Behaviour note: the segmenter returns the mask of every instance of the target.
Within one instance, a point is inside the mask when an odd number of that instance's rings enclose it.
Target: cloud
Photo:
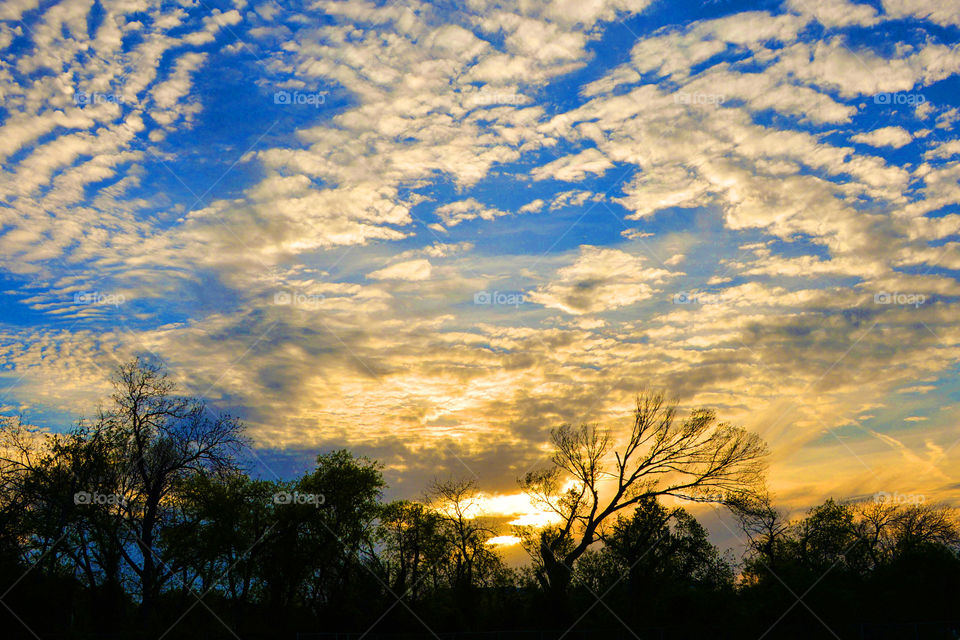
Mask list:
[[[644,384],[675,391],[685,408],[705,403],[730,420],[761,432],[776,452],[771,482],[794,505],[832,491],[885,490],[904,480],[943,487],[957,416],[944,381],[960,357],[956,312],[960,187],[955,108],[940,82],[958,73],[958,47],[930,24],[953,25],[956,12],[933,3],[788,2],[779,12],[744,11],[717,18],[650,12],[651,29],[630,34],[607,23],[643,12],[648,2],[526,2],[471,0],[455,8],[416,2],[320,2],[309,8],[269,5],[203,14],[165,4],[104,4],[104,19],[90,21],[91,2],[7,3],[0,11],[30,28],[0,30],[0,46],[27,39],[30,45],[6,50],[0,68],[5,115],[0,131],[0,265],[14,282],[0,344],[11,409],[73,416],[94,407],[112,365],[136,353],[157,353],[188,388],[245,417],[259,449],[312,450],[345,445],[384,459],[394,484],[414,496],[437,470],[471,468],[498,496],[514,492],[514,478],[538,462],[549,427],[585,419],[616,428],[628,423],[633,394]],[[271,95],[279,87],[324,95],[323,109],[276,104]],[[224,100],[243,117],[219,123]],[[476,295],[509,292],[510,305]],[[97,304],[122,294],[125,304]]]
[[[933,148],[928,150],[925,154],[926,158],[939,159],[943,159],[950,158],[956,155],[960,154],[960,140],[949,140],[938,144]]]
[[[948,0],[944,2],[937,2],[933,0],[883,0],[883,6],[884,12],[893,19],[911,17],[930,21],[942,25],[960,25],[960,8],[955,0]]]
[[[790,0],[787,4],[791,10],[799,14],[812,17],[825,26],[834,28],[854,25],[867,26],[875,24],[878,20],[877,12],[875,8],[865,3],[850,2],[846,0]]]
[[[588,174],[601,175],[614,166],[602,153],[595,149],[588,149],[573,156],[567,156],[537,168],[532,173],[533,180],[553,179],[568,182],[579,182]]]
[[[530,213],[537,212],[543,209],[546,203],[543,199],[536,199],[519,208],[517,213]]]
[[[429,279],[431,277],[432,269],[431,263],[425,259],[419,259],[404,262],[400,262],[370,273],[368,277],[372,279],[381,280],[397,280],[420,281]]]
[[[861,143],[876,147],[880,147],[887,146],[895,148],[900,148],[910,143],[913,139],[910,133],[902,127],[896,126],[884,127],[869,132],[857,134],[851,137],[852,141]]]
[[[440,217],[444,224],[449,227],[457,225],[465,221],[480,219],[489,221],[509,214],[494,207],[482,204],[472,197],[466,200],[456,201],[435,208],[435,214]]]
[[[573,314],[595,313],[626,306],[651,297],[655,291],[654,286],[663,283],[665,279],[677,275],[666,270],[647,267],[643,259],[620,250],[583,246],[575,262],[558,270],[552,282],[539,288],[529,295],[532,301]]]

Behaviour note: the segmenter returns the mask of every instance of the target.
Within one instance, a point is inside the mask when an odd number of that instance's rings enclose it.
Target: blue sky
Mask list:
[[[139,353],[162,360],[185,388],[248,422],[259,472],[288,475],[306,467],[316,452],[344,445],[382,460],[395,492],[416,495],[437,472],[473,476],[490,495],[514,495],[516,477],[542,461],[546,433],[561,422],[624,423],[633,395],[644,386],[671,390],[685,407],[704,405],[766,437],[772,449],[770,484],[786,504],[802,507],[824,498],[901,491],[956,503],[959,333],[955,306],[960,300],[960,5],[930,0],[665,3],[640,0],[289,3],[11,0],[0,7],[0,283],[0,408],[38,425],[62,430],[107,394],[106,375],[116,363]]]

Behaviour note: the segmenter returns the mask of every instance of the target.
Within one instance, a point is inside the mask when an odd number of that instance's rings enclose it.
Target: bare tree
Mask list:
[[[858,537],[864,541],[865,551],[873,567],[880,565],[889,555],[895,546],[895,530],[900,509],[897,505],[872,500],[858,503],[853,506],[856,518],[855,523]]]
[[[897,518],[897,541],[902,546],[910,546],[922,544],[939,544],[956,549],[960,544],[960,527],[957,520],[957,510],[944,505],[926,504],[907,505],[901,509]]]
[[[718,423],[714,412],[706,409],[693,410],[687,419],[676,422],[676,403],[668,403],[662,394],[643,393],[638,396],[632,427],[624,443],[618,444],[612,434],[594,425],[564,425],[551,431],[552,468],[528,473],[519,483],[535,504],[559,517],[559,524],[539,532],[533,555],[541,584],[561,600],[570,582],[572,565],[602,534],[603,526],[614,515],[648,497],[667,496],[702,502],[722,502],[729,496],[743,496],[760,485],[765,467],[766,446],[757,436],[725,423]]]
[[[960,547],[960,526],[958,522],[956,509],[940,504],[899,504],[887,501],[874,500],[855,504],[854,511],[859,536],[866,542],[875,565],[893,554],[896,550],[926,544],[937,544],[955,548]]]
[[[490,572],[499,566],[498,558],[494,552],[489,549],[486,542],[497,533],[479,513],[478,489],[476,483],[468,478],[457,480],[435,480],[429,492],[434,507],[446,523],[453,547],[452,585],[459,593],[468,593],[479,583],[489,577]]]
[[[725,498],[724,502],[736,518],[740,528],[747,536],[750,548],[762,558],[763,562],[772,567],[777,563],[777,548],[781,545],[791,526],[784,513],[773,505],[772,498],[766,488],[753,491],[735,492]]]
[[[221,473],[235,468],[235,455],[242,443],[242,424],[235,418],[225,415],[208,416],[203,400],[175,395],[176,387],[162,366],[138,358],[119,367],[113,379],[112,408],[100,414],[100,428],[111,434],[118,447],[117,457],[122,467],[122,490],[128,500],[125,516],[139,553],[131,553],[123,546],[124,558],[139,580],[142,607],[146,616],[161,586],[172,575],[172,569],[165,568],[157,559],[158,534],[165,516],[165,508],[178,482],[197,473]]]

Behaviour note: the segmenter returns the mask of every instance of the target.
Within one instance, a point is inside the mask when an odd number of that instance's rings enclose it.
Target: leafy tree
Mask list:
[[[378,532],[382,549],[377,555],[381,574],[394,592],[417,601],[429,593],[438,593],[447,569],[446,561],[450,557],[452,542],[444,533],[445,522],[440,514],[421,503],[402,500],[383,505]]]
[[[846,504],[829,499],[789,524],[765,501],[762,509],[740,509],[741,524],[760,534],[753,536],[744,568],[744,601],[761,627],[775,623],[794,628],[837,626],[852,618],[872,620],[934,618],[949,619],[960,613],[960,603],[943,594],[955,593],[960,585],[960,562],[957,558],[958,532],[955,511],[941,506],[865,502]],[[799,594],[806,594],[803,608],[794,606]]]
[[[301,605],[314,614],[326,613],[328,620],[346,620],[363,612],[365,597],[358,596],[358,590],[367,589],[372,581],[376,535],[375,521],[379,513],[381,491],[385,486],[379,464],[364,457],[356,457],[344,449],[318,456],[315,470],[293,482],[280,484],[276,512],[277,525],[269,540],[261,566],[266,599],[274,609]]]
[[[133,579],[144,624],[148,624],[156,598],[174,571],[160,560],[162,531],[172,517],[176,488],[195,475],[236,471],[235,454],[242,443],[242,423],[226,414],[210,417],[202,400],[175,395],[176,387],[162,367],[139,358],[119,366],[112,380],[114,390],[109,408],[100,410],[95,421],[83,420],[67,434],[28,434],[17,425],[7,425],[3,480],[25,510],[21,524],[28,535],[27,553],[46,558],[47,563],[64,562],[85,585],[115,593]]]
[[[278,493],[277,482],[254,480],[241,473],[222,476],[197,475],[184,480],[177,488],[174,503],[177,512],[174,523],[162,532],[162,544],[167,561],[180,575],[180,583],[200,593],[218,592],[231,602],[235,610],[253,601],[259,584],[258,567],[277,521],[272,497]]]
[[[648,621],[659,616],[659,612],[683,609],[677,602],[691,597],[694,592],[704,595],[717,592],[732,593],[734,574],[732,565],[708,539],[706,530],[683,508],[667,509],[656,498],[648,497],[638,503],[637,508],[628,516],[621,515],[603,536],[603,546],[582,556],[575,566],[574,583],[588,585],[597,596],[613,590],[622,594],[627,616]]]

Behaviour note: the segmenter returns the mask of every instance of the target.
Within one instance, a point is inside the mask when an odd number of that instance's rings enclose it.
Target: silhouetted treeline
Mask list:
[[[0,475],[0,623],[3,637],[80,638],[293,638],[297,632],[412,633],[426,638],[444,632],[526,630],[586,633],[568,638],[832,638],[954,637],[949,621],[960,620],[960,534],[953,510],[944,507],[871,500],[848,504],[827,501],[799,519],[787,520],[755,482],[760,445],[740,430],[717,430],[712,414],[700,410],[680,424],[659,397],[641,396],[629,442],[614,454],[613,481],[626,488],[607,503],[597,494],[614,441],[594,428],[561,428],[554,431],[555,469],[529,475],[520,483],[561,521],[544,528],[515,530],[532,557],[529,567],[509,568],[488,541],[501,532],[477,511],[477,488],[471,481],[437,481],[421,500],[385,502],[380,464],[344,450],[318,455],[315,469],[292,481],[253,479],[237,464],[244,442],[240,421],[212,413],[200,400],[180,397],[161,368],[139,360],[118,368],[109,404],[65,434],[30,431],[15,418],[4,421]],[[735,514],[747,544],[743,558],[719,551],[689,511],[666,506],[660,497],[681,491],[689,499],[722,503]],[[648,471],[658,476],[663,452],[681,472],[679,482],[630,484]]]

